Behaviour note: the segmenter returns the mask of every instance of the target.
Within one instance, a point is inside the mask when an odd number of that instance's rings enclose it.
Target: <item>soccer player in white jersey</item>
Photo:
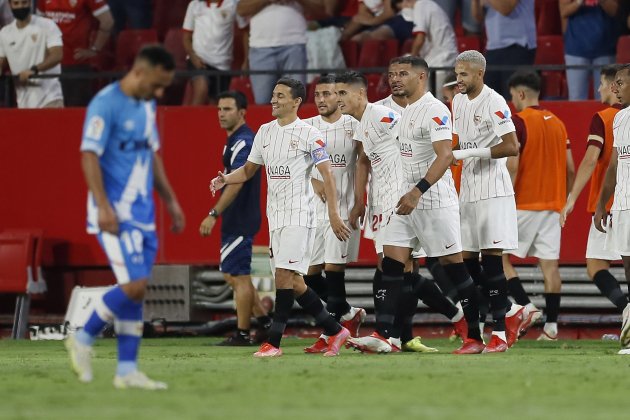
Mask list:
[[[494,323],[492,337],[485,350],[489,352],[503,352],[517,340],[520,327],[523,321],[523,306],[510,303],[507,294],[507,285],[502,262],[503,249],[516,249],[518,245],[517,217],[513,186],[506,164],[507,157],[518,155],[519,147],[508,105],[502,96],[484,84],[483,80],[486,64],[484,56],[477,51],[469,50],[461,53],[457,58],[455,68],[460,93],[453,98],[453,132],[459,136],[460,149],[453,152],[456,159],[463,159],[463,165],[460,198],[463,255],[470,274],[486,290]],[[482,256],[481,267],[478,260],[480,251]]]
[[[620,103],[627,107],[616,114],[613,123],[613,136],[614,140],[612,154],[594,217],[595,228],[602,232],[608,232],[606,239],[606,248],[620,254],[624,265],[626,280],[630,283],[630,106],[630,64],[625,64],[620,66],[616,74],[613,86],[613,91]],[[620,336],[621,349],[618,354],[630,355],[630,305],[623,311],[622,320],[622,328]],[[614,199],[609,218],[606,209],[607,203],[614,192]]]
[[[421,57],[408,56],[394,59],[390,65],[390,73],[395,87],[403,92],[409,101],[401,116],[398,139],[404,176],[403,193],[398,201],[396,213],[391,216],[383,236],[384,252],[400,263],[407,263],[411,257],[412,251],[422,246],[429,257],[438,258],[452,282],[456,285],[470,322],[467,328],[464,312],[439,293],[441,300],[435,304],[442,313],[451,319],[458,333],[466,341],[456,354],[478,353],[484,350],[480,334],[474,282],[467,272],[462,256],[458,198],[449,167],[453,160],[451,147],[452,137],[450,110],[428,91],[429,67]],[[425,287],[419,277],[411,277],[406,284],[414,289]],[[401,307],[407,303],[403,298]]]
[[[324,356],[336,356],[350,333],[327,312],[317,294],[306,285],[302,276],[307,272],[311,259],[316,225],[313,189],[310,180],[314,164],[322,175],[326,197],[336,197],[337,193],[331,164],[321,132],[298,118],[297,111],[305,97],[305,86],[298,80],[283,78],[276,83],[271,99],[272,115],[277,119],[261,126],[256,135],[248,161],[241,167],[228,175],[221,173],[210,182],[214,192],[226,185],[245,182],[253,176],[260,166],[265,165],[268,185],[267,214],[270,232],[270,259],[276,285],[275,311],[267,342],[262,344],[254,357],[274,357],[281,356],[280,342],[293,305],[294,300],[324,328],[324,333],[328,337],[328,348]],[[340,242],[348,240],[351,232],[340,217],[337,200],[327,200],[328,213],[331,229]]]
[[[367,315],[364,309],[351,307],[346,300],[345,277],[346,264],[357,260],[359,248],[360,230],[354,229],[348,241],[339,241],[332,231],[328,216],[323,180],[319,172],[314,172],[311,180],[315,193],[317,224],[312,258],[308,273],[304,277],[305,283],[316,292],[327,304],[326,308],[332,316],[351,332],[351,336],[357,336],[361,324]],[[337,200],[341,218],[348,224],[349,214],[354,204],[354,178],[356,167],[357,149],[356,142],[353,138],[358,121],[351,116],[342,114],[338,107],[335,86],[335,79],[333,75],[326,75],[319,78],[315,87],[314,97],[319,115],[303,121],[316,128],[322,133],[331,162],[332,171],[336,182]],[[321,336],[313,345],[305,348],[305,353],[318,353],[327,351],[327,336]],[[325,271],[325,282],[322,276],[322,271]]]
[[[351,226],[356,227],[358,218],[364,215],[364,192],[370,167],[376,180],[383,211],[379,232],[383,234],[389,220],[395,209],[398,199],[402,194],[403,177],[399,146],[397,140],[397,128],[400,116],[389,108],[369,103],[367,99],[367,81],[361,73],[349,72],[337,77],[336,87],[341,111],[351,115],[360,121],[354,137],[359,141],[359,164],[357,169],[355,195],[355,205],[351,212],[350,220]],[[362,351],[377,353],[387,353],[400,350],[401,344],[397,339],[392,347],[393,339],[400,338],[400,332],[395,324],[395,319],[400,313],[400,304],[408,298],[416,296],[421,290],[403,290],[405,264],[397,261],[384,252],[382,263],[382,282],[375,295],[376,331],[369,336],[352,339],[347,344]],[[448,303],[436,286],[438,296]],[[413,300],[414,312],[417,301],[417,297]],[[412,337],[408,337],[407,341],[411,341]]]
[[[119,82],[115,82],[102,89],[89,104],[86,115],[81,150],[81,162],[88,189],[88,232],[96,235],[108,258],[118,284],[107,291],[95,304],[95,308],[83,328],[74,335],[70,335],[65,343],[74,369],[83,383],[92,381],[91,353],[93,343],[107,324],[113,321],[118,341],[118,363],[114,384],[118,389],[137,388],[150,390],[167,389],[166,383],[152,380],[138,370],[137,359],[143,328],[143,299],[157,253],[157,242],[153,188],[161,196],[172,219],[172,231],[179,232],[184,228],[185,219],[175,194],[171,187],[158,151],[159,143],[156,121],[156,99],[161,97],[174,78],[175,64],[173,57],[162,46],[146,46],[139,52],[130,71]]]

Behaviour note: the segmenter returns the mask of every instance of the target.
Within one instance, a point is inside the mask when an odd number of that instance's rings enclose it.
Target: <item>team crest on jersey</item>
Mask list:
[[[481,123],[482,117],[479,115],[474,115],[473,121],[475,125],[479,125]]]
[[[296,150],[298,149],[299,141],[296,139],[292,139],[289,144],[289,150]]]

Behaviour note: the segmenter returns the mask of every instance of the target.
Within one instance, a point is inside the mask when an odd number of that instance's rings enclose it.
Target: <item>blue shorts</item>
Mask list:
[[[221,262],[219,268],[221,272],[234,276],[243,275],[249,275],[251,271],[252,250],[253,236],[233,234],[222,234],[221,243]]]
[[[399,14],[385,21],[384,25],[388,26],[393,31],[394,36],[397,40],[402,43],[408,39],[412,38],[412,32],[414,24],[415,23],[407,21],[402,17],[403,16]]]
[[[97,235],[99,241],[109,260],[112,269],[116,277],[118,284],[125,284],[137,280],[149,278],[156,258],[158,242],[156,231],[145,231],[136,227],[121,225],[118,236],[105,232],[101,232]]]

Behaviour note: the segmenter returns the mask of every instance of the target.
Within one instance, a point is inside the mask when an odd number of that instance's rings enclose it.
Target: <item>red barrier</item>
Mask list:
[[[0,109],[0,198],[0,228],[24,228],[35,227],[43,229],[46,237],[43,259],[45,266],[84,266],[103,265],[107,262],[96,241],[85,233],[85,210],[86,190],[79,163],[79,148],[84,109],[46,110],[26,110]],[[218,264],[219,256],[219,232],[218,225],[211,238],[200,238],[197,227],[213,202],[208,190],[208,182],[222,167],[221,156],[226,134],[218,125],[215,108],[205,107],[166,107],[159,109],[158,120],[166,169],[187,216],[187,229],[182,235],[174,235],[168,231],[168,217],[160,206],[158,213],[158,223],[160,235],[160,252],[157,261],[164,263]],[[593,113],[603,108],[597,102],[549,102],[544,105],[565,121],[573,146],[574,158],[578,166],[584,153],[588,128]],[[564,230],[561,257],[563,263],[584,263],[584,252],[590,218],[585,211],[587,188]],[[263,123],[272,119],[268,106],[251,106],[246,119],[254,131]],[[362,240],[359,264],[374,264],[375,256],[371,241]],[[263,217],[263,225],[255,240],[256,244],[267,245],[268,237],[266,221]],[[310,105],[302,108],[300,113],[303,117],[315,115],[315,108]]]

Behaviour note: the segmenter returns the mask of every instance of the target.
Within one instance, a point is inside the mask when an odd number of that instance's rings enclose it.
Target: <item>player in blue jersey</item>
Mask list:
[[[250,335],[251,319],[252,314],[256,316],[260,326],[266,329],[270,326],[271,321],[250,279],[253,237],[259,230],[261,221],[260,202],[260,190],[261,176],[258,170],[250,180],[242,184],[229,185],[224,189],[214,207],[201,223],[199,230],[202,236],[209,236],[217,220],[221,215],[221,246],[220,269],[225,279],[233,288],[237,314],[237,332],[218,345],[237,346],[253,345]],[[226,173],[230,173],[244,165],[250,153],[254,139],[254,134],[245,121],[247,102],[245,95],[237,91],[219,93],[217,106],[220,126],[226,130],[228,137],[223,153],[223,163]]]
[[[160,98],[173,79],[175,64],[172,56],[162,46],[146,46],[138,53],[132,68],[119,82],[112,83],[97,94],[88,106],[81,145],[81,161],[88,188],[88,232],[96,235],[108,258],[118,284],[103,295],[84,327],[65,341],[73,368],[82,382],[92,381],[91,349],[95,339],[107,324],[113,322],[118,342],[118,365],[113,384],[117,388],[167,389],[167,384],[150,379],[137,369],[137,356],[143,329],[142,303],[157,251],[157,238],[155,230],[155,207],[153,197],[153,186],[164,201],[172,221],[172,230],[179,233],[184,227],[185,221],[183,213],[167,178],[162,161],[158,153],[159,141],[156,123],[156,98]]]

